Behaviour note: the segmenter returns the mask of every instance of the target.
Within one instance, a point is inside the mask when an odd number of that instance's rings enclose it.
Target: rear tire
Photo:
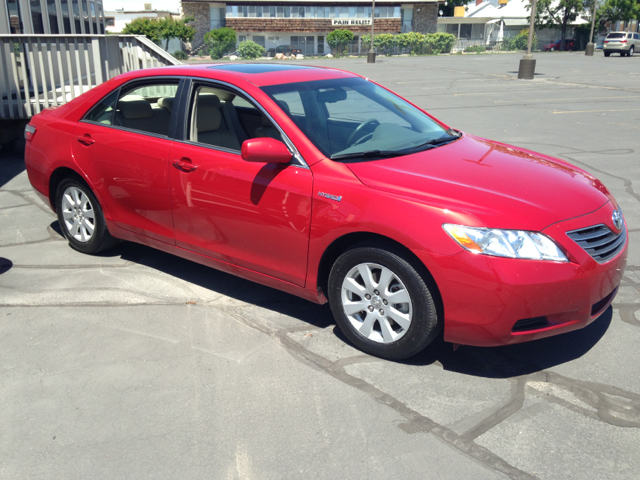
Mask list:
[[[632,55],[633,57],[634,51],[634,46],[631,46],[627,54],[627,56],[631,57]]]
[[[611,56],[610,55],[610,52],[604,52],[604,56],[607,57]]]
[[[72,248],[87,254],[95,254],[110,249],[118,243],[117,239],[113,238],[108,231],[102,210],[95,196],[85,183],[77,179],[67,178],[58,185],[56,196],[56,209],[61,230]]]
[[[354,346],[369,354],[391,360],[401,360],[415,355],[431,343],[439,331],[437,311],[431,291],[420,274],[421,266],[417,265],[402,252],[391,247],[380,248],[360,244],[346,251],[336,260],[329,275],[328,296],[333,315],[339,328]]]

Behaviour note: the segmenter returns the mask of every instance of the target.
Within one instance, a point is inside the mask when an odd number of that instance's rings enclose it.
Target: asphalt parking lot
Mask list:
[[[334,325],[328,308],[138,245],[124,243],[106,255],[90,257],[71,250],[59,234],[56,217],[32,192],[19,154],[0,153],[0,478],[149,478],[280,479],[284,478],[407,479],[640,479],[640,99],[640,57],[585,57],[582,52],[538,54],[535,80],[517,81],[519,55],[458,55],[434,57],[382,58],[373,66],[360,59],[319,60],[315,63],[354,71],[386,85],[459,130],[566,159],[599,177],[618,199],[631,231],[628,268],[615,303],[600,319],[581,331],[516,346],[497,348],[460,347],[457,351],[440,340],[408,362],[394,363],[367,356],[347,345]]]

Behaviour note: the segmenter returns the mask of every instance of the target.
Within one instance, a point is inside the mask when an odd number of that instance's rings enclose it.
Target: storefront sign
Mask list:
[[[333,18],[331,25],[334,26],[371,26],[371,18]]]

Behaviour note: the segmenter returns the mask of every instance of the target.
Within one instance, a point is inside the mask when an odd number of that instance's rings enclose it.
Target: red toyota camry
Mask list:
[[[329,302],[337,324],[348,339],[365,352],[392,360],[412,356],[427,346],[443,327],[446,342],[481,346],[505,345],[545,337],[585,327],[605,311],[616,294],[626,263],[628,236],[620,209],[604,185],[590,174],[561,160],[457,131],[371,80],[341,70],[277,64],[228,64],[158,68],[132,72],[112,79],[59,108],[51,108],[34,117],[26,128],[26,166],[32,185],[57,213],[62,230],[73,249],[91,254],[113,247],[119,239],[141,243],[320,303]]]

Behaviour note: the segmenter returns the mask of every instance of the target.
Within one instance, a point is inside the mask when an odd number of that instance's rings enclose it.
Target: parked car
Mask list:
[[[561,40],[558,40],[552,43],[543,46],[543,51],[572,51],[577,49],[577,44],[575,40],[571,39],[565,39],[563,43],[561,49]]]
[[[288,56],[302,54],[301,49],[294,48],[290,45],[281,45],[274,48],[269,48],[267,51],[267,57],[275,57],[276,54],[281,53]]]
[[[629,237],[620,208],[607,188],[589,173],[560,159],[455,130],[396,94],[361,76],[336,69],[276,64],[221,64],[144,69],[120,75],[62,106],[49,108],[32,118],[26,128],[25,164],[33,188],[57,213],[60,227],[72,248],[91,255],[116,246],[117,239],[138,242],[322,304],[328,301],[336,322],[347,339],[365,352],[389,359],[404,359],[424,349],[442,329],[447,342],[480,346],[515,344],[582,328],[597,319],[613,301],[625,269]]]
[[[607,36],[604,42],[604,49],[603,49],[605,57],[609,57],[613,53],[618,53],[622,56],[632,56],[636,50],[640,50],[640,34],[629,32],[610,32]]]

